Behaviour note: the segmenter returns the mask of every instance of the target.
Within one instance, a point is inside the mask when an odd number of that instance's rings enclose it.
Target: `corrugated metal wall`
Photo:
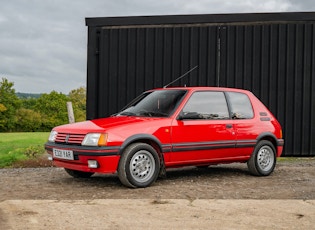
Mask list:
[[[198,64],[198,69],[173,85],[204,86],[219,86],[243,88],[253,91],[270,109],[277,117],[284,129],[285,147],[284,156],[306,156],[315,155],[315,52],[315,37],[314,22],[295,22],[269,22],[223,23],[173,24],[153,25],[89,27],[88,70],[88,88],[87,115],[89,119],[106,116],[117,112],[129,101],[145,90],[158,87],[162,87]]]
[[[217,27],[157,27],[155,28],[126,28],[102,29],[100,35],[100,52],[99,56],[100,64],[100,73],[104,76],[99,79],[99,87],[100,97],[107,99],[106,103],[102,104],[99,110],[99,115],[108,114],[116,112],[126,104],[126,100],[130,100],[145,90],[163,86],[170,82],[196,65],[199,65],[198,69],[190,74],[190,76],[175,84],[180,85],[216,85],[217,39]]]
[[[285,136],[285,155],[315,155],[315,55],[315,36],[314,24],[285,23],[285,24],[250,25],[232,26],[222,26],[220,39],[221,47],[220,82],[221,86],[244,88],[253,91],[276,116],[282,125]]]

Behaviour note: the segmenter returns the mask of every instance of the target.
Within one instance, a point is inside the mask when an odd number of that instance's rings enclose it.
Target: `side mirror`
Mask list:
[[[177,119],[179,120],[183,120],[196,119],[202,119],[202,117],[199,113],[195,112],[181,112]]]

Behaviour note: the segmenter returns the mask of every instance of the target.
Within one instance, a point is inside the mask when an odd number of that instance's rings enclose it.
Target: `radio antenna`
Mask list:
[[[199,66],[197,65],[191,69],[179,77],[174,80],[163,87],[164,88],[166,88],[170,85],[179,80],[191,72]]]

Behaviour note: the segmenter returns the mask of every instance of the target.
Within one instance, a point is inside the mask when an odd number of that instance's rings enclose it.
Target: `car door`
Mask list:
[[[253,151],[256,144],[256,137],[260,134],[261,128],[259,127],[261,124],[254,121],[254,114],[253,107],[249,98],[246,94],[238,92],[226,92],[226,96],[229,103],[232,121],[234,129],[236,136],[236,145],[235,156],[249,156]]]
[[[229,117],[229,113],[224,92],[214,91],[198,91],[193,93],[183,108],[179,116],[173,121],[171,134],[172,142],[171,164],[175,165],[196,164],[211,162],[211,160],[233,157],[235,150],[235,135],[234,128]]]

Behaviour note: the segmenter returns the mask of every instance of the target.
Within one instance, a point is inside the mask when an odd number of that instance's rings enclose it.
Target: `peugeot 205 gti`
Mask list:
[[[135,99],[120,112],[110,117],[63,125],[53,128],[45,147],[55,166],[63,167],[67,173],[74,177],[89,177],[96,173],[117,173],[122,184],[129,187],[146,187],[152,184],[160,174],[165,173],[167,168],[187,166],[197,166],[206,167],[213,164],[240,162],[247,163],[250,174],[258,176],[268,176],[273,172],[276,162],[276,158],[281,155],[284,143],[280,124],[267,108],[249,91],[237,89],[210,87],[180,87],[176,88],[164,88],[146,91]]]

